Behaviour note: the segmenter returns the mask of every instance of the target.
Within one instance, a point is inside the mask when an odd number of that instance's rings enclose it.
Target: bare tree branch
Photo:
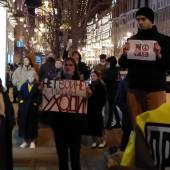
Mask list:
[[[60,0],[55,0],[59,9],[62,9],[63,8],[62,4]]]

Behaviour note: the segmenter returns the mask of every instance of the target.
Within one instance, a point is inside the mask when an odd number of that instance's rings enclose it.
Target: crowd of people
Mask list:
[[[45,63],[41,65],[38,73],[34,68],[31,60],[28,56],[23,58],[23,63],[16,67],[16,65],[8,65],[7,70],[7,92],[2,86],[0,82],[0,161],[0,170],[12,170],[11,137],[12,128],[17,124],[19,131],[19,135],[24,141],[19,147],[24,148],[29,147],[33,150],[36,146],[36,139],[38,136],[38,124],[40,120],[48,124],[53,130],[59,161],[59,170],[69,170],[69,158],[70,158],[72,170],[81,170],[80,156],[81,144],[81,135],[85,135],[92,136],[91,148],[104,148],[107,144],[104,137],[105,129],[122,128],[123,134],[120,150],[125,151],[132,129],[141,131],[140,126],[141,122],[136,122],[136,117],[140,116],[143,112],[152,110],[157,108],[166,102],[166,93],[165,89],[166,71],[170,66],[170,47],[170,38],[158,32],[154,23],[154,12],[149,8],[145,7],[138,10],[136,14],[136,18],[139,28],[138,33],[128,39],[123,48],[123,53],[118,60],[113,56],[109,57],[104,54],[100,54],[100,63],[91,68],[88,67],[86,63],[82,62],[81,55],[78,51],[74,51],[71,56],[65,56],[64,60],[55,57],[55,55],[48,55]],[[86,95],[88,104],[87,109],[87,115],[80,115],[69,112],[63,113],[62,111],[57,114],[55,114],[50,111],[43,114],[37,114],[40,112],[39,107],[42,102],[42,95],[43,83],[46,79],[51,80],[74,80],[86,82]],[[143,41],[145,44],[154,42],[152,51],[154,51],[155,59],[146,58],[144,54],[145,59],[131,58],[132,53],[129,53],[133,43],[139,43],[135,40]],[[19,107],[16,122],[15,119],[13,108],[8,96],[9,87],[13,87],[13,103],[17,102]],[[137,168],[148,168],[147,164],[133,164],[125,159],[129,156],[124,155],[122,164],[125,166],[133,166],[138,165]],[[127,74],[123,79],[120,70],[127,70]],[[154,167],[148,166],[153,170],[155,167],[159,169],[161,162],[159,162],[159,167],[155,162]],[[142,50],[143,48],[136,44],[136,50]],[[150,146],[151,150],[152,157],[155,149]],[[139,51],[135,51],[136,56]],[[4,146],[4,142],[9,145]]]

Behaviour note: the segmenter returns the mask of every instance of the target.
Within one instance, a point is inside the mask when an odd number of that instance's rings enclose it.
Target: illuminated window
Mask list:
[[[114,6],[117,2],[117,0],[112,0],[112,6]]]

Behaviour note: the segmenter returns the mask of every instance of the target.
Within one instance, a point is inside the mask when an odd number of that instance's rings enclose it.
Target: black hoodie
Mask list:
[[[165,75],[166,69],[170,68],[170,37],[164,35],[159,33],[157,30],[156,26],[154,26],[150,29],[146,30],[138,30],[138,33],[130,38],[128,39],[131,40],[154,40],[158,42],[161,47],[161,52],[162,58],[160,59],[157,58],[156,61],[151,61],[137,60],[127,59],[127,55],[122,55],[119,60],[119,65],[124,68],[128,68],[128,73],[127,77],[129,82],[129,88],[134,89],[136,89],[148,91],[158,91],[165,90],[165,86],[166,74]]]

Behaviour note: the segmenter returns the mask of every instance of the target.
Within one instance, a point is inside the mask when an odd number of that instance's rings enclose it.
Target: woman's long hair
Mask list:
[[[27,58],[29,60],[29,64],[32,68],[33,67],[33,63],[30,57],[27,56],[23,58],[22,62],[22,66],[25,64],[23,63],[25,58]]]
[[[80,76],[78,68],[76,63],[74,59],[70,57],[68,58],[66,58],[63,63],[63,66],[67,61],[71,61],[74,65],[75,70],[74,71],[72,78],[74,80],[79,80],[80,78]],[[62,78],[64,78],[64,74],[62,70]]]
[[[110,63],[110,69],[112,69],[116,67],[117,61],[116,57],[114,56],[110,56],[112,57],[109,57],[105,60]]]
[[[73,51],[72,56],[72,58],[74,54],[78,54],[79,58],[79,62],[81,62],[81,54],[77,51]]]

